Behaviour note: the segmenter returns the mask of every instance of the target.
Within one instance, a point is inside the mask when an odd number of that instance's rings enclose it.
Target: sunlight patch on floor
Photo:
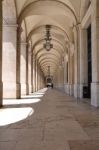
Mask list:
[[[37,95],[39,94],[30,94],[32,95],[22,96],[21,97],[22,99],[27,98],[38,98],[43,97],[43,93],[41,96],[41,94]]]
[[[32,93],[29,95],[22,96],[21,99],[5,99],[4,98],[3,103],[4,107],[6,105],[14,105],[27,104],[32,104],[40,102],[42,97],[43,97],[47,90],[47,88],[45,88],[43,89],[38,91],[34,93]]]
[[[0,126],[4,126],[9,125],[13,123],[15,123],[23,120],[30,116],[34,113],[34,110],[30,107],[26,107],[24,108],[12,108],[0,109]]]
[[[8,100],[3,100],[3,105],[14,105],[27,104],[32,104],[37,103],[41,101],[41,99],[34,98],[36,99],[18,99],[20,100],[16,99],[8,99],[10,100],[6,99]]]
[[[34,112],[34,110],[30,107],[24,107],[20,108],[6,108],[0,109],[0,126],[4,126],[18,122],[25,119],[29,116],[33,114]],[[27,104],[32,104],[40,102],[42,97],[43,97],[47,90],[47,88],[45,88],[29,95],[23,96],[22,95],[22,99],[5,99],[3,100],[3,104],[4,106],[9,105],[20,105],[24,104],[29,105]]]

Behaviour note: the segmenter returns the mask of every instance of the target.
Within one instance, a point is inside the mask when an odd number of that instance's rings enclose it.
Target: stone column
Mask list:
[[[39,89],[39,67],[37,62],[37,92]]]
[[[42,88],[42,71],[41,73],[41,90]]]
[[[71,72],[71,87],[70,91],[71,91],[70,95],[73,96],[74,96],[74,53],[71,57],[71,69],[72,67]]]
[[[2,106],[2,102],[3,90],[2,76],[2,24],[3,20],[2,13],[2,0],[0,2],[0,108]]]
[[[36,83],[35,87],[36,85],[36,92],[38,89],[38,67],[37,60],[35,60],[35,73],[36,79],[35,77]]]
[[[80,97],[80,92],[79,88],[80,82],[79,84],[80,80],[79,82],[80,78],[78,77],[80,77],[79,73],[80,69],[79,65],[80,67],[79,56],[79,28],[78,27],[74,27],[73,31],[74,33],[74,48],[75,46],[74,50],[75,48],[74,59],[74,78],[75,76],[74,81],[74,95],[76,98]]]
[[[88,85],[88,74],[87,76],[88,72],[88,66],[87,59],[88,61],[87,54],[87,30],[85,29],[80,28],[80,98],[83,98],[83,87]]]
[[[42,90],[42,71],[40,74],[41,77],[40,78],[40,87]]]
[[[17,75],[17,25],[8,25],[8,24],[3,26],[3,81],[4,85],[3,90],[4,88],[3,93],[3,97],[6,98],[17,98],[17,92],[19,85],[19,83],[17,83],[17,77],[16,79]]]
[[[92,24],[91,23],[92,27],[92,78],[91,93],[91,104],[96,107],[98,107],[99,105],[99,1],[97,0],[92,0]]]
[[[59,66],[58,71],[58,75],[57,73],[58,79],[58,88],[61,90],[65,89],[64,88],[64,70],[63,66]]]
[[[29,70],[29,56],[28,58],[29,50],[29,46],[27,42],[26,51],[26,94],[29,95],[29,72],[28,74]]]
[[[39,89],[39,72],[38,63],[37,66],[37,92]]]
[[[21,42],[21,61],[20,70],[20,74],[21,88],[21,95],[26,95],[27,94],[27,90],[26,79],[26,70],[27,72],[26,68],[27,70],[26,65],[26,51],[27,43],[23,42],[25,43]]]
[[[43,77],[43,72],[41,70],[41,89],[45,88],[43,86],[43,81],[44,75]]]
[[[58,87],[58,68],[57,71],[56,70],[53,80],[55,89],[56,88]],[[43,78],[42,81],[43,83]]]
[[[41,68],[40,71],[40,90],[41,88],[41,77],[42,79],[41,72]]]
[[[39,88],[41,89],[41,71],[40,69],[40,72],[39,83],[40,81],[39,86],[40,84]]]
[[[38,90],[40,90],[40,70],[38,66]]]
[[[22,30],[20,26],[18,26],[17,31],[17,45],[16,54],[17,52],[16,57],[16,76],[17,90],[17,98],[21,98],[21,89],[20,76],[20,68],[21,58],[20,60],[21,56],[21,36]]]
[[[32,66],[31,61],[31,50],[29,50],[28,53],[28,77],[29,89],[29,93],[33,92],[32,91],[31,89],[32,89],[31,76],[32,72],[31,71],[31,64]]]
[[[33,92],[37,91],[36,90],[36,71],[35,68],[36,70],[35,63],[35,58],[33,56]]]
[[[33,93],[33,55],[31,55],[31,93]]]
[[[64,56],[64,90],[66,93],[65,89],[66,79],[66,60]]]
[[[74,67],[74,61],[73,63],[74,59],[73,61],[74,57],[73,58],[74,54],[74,44],[72,43],[70,43],[70,47],[69,52],[68,56],[69,54],[68,58],[69,56],[68,63],[68,91],[69,89],[68,94],[71,96],[75,95],[74,94],[74,84],[73,80],[74,72],[73,73]]]
[[[66,94],[67,92],[67,55],[66,53],[64,60],[64,88]]]
[[[41,88],[41,74],[39,69],[39,91]]]
[[[70,66],[70,60],[71,62],[70,57],[70,45],[68,48],[68,75],[67,88],[67,94],[70,95],[70,81],[71,77],[70,70],[71,69]]]
[[[74,94],[74,46],[75,45],[71,44],[70,49],[70,57],[69,70],[69,77],[70,75],[69,83],[69,87],[70,93],[69,91],[70,96],[73,96]]]

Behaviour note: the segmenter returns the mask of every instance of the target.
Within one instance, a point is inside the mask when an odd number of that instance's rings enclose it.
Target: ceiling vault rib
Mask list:
[[[25,14],[25,10],[26,12],[28,8],[29,10],[29,6],[30,8],[32,4],[33,5],[37,3],[38,2],[40,1],[38,0],[36,0],[32,2],[27,5],[28,6],[23,7],[23,8],[18,18],[18,24],[22,24],[21,23],[25,16],[24,17]],[[62,2],[58,0],[57,1],[55,0],[51,1],[53,0],[48,0],[46,1],[56,2],[61,4],[67,8],[69,11],[70,9],[70,11],[74,17],[76,24],[78,21],[78,20],[74,11],[70,6],[65,3]],[[44,2],[47,0],[40,0],[41,3],[41,1]]]

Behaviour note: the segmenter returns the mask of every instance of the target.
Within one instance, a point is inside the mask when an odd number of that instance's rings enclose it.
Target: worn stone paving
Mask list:
[[[54,89],[48,89],[46,92],[46,88],[42,90],[28,96],[24,97],[20,100],[4,100],[4,108],[0,110],[0,118],[4,117],[8,118],[5,121],[1,119],[0,120],[0,150],[99,150],[99,110],[91,106],[90,107],[90,103],[83,102],[83,100],[78,100],[78,103],[73,97],[65,96],[67,95]]]

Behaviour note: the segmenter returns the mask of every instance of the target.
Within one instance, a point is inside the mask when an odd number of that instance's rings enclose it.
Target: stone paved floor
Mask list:
[[[40,91],[29,96],[24,97],[20,100],[4,100],[4,108],[0,110],[0,150],[99,150],[99,110],[95,108],[90,106],[86,101],[82,102],[83,101],[78,101],[78,104],[74,98],[67,96],[63,93],[56,90],[49,89],[49,90],[44,89]]]

